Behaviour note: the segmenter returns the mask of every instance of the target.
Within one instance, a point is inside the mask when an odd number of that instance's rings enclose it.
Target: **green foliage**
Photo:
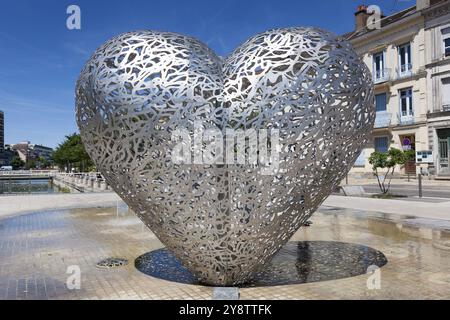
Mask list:
[[[11,159],[11,163],[10,164],[14,170],[17,170],[23,168],[25,166],[25,162],[21,160],[19,156],[15,156]]]
[[[415,161],[415,159],[416,155],[414,150],[406,150],[408,151],[404,151],[404,153],[406,158],[406,162],[409,161]]]
[[[64,169],[69,172],[73,167],[80,171],[84,171],[88,170],[93,167],[93,163],[86,151],[83,143],[79,134],[74,133],[65,137],[64,142],[58,145],[53,155],[54,162],[58,165],[60,169]]]
[[[395,148],[390,148],[388,152],[384,153],[378,152],[376,151],[371,154],[369,158],[369,162],[372,166],[373,172],[377,178],[378,184],[382,193],[386,194],[389,192],[391,180],[393,176],[396,165],[404,165],[408,161],[412,161],[415,157],[415,152],[411,150],[407,151],[403,151]],[[380,175],[379,169],[386,169],[385,175]]]
[[[58,192],[65,193],[71,193],[71,192],[69,187],[65,187],[57,186],[58,190]]]
[[[36,167],[36,161],[32,159],[29,159],[25,164],[25,169],[29,170],[31,169],[35,169]]]
[[[39,156],[37,160],[37,166],[42,169],[45,169],[49,167],[50,166],[50,162],[44,157],[43,156]]]

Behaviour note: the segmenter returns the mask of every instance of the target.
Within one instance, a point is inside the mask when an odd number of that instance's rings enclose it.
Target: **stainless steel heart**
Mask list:
[[[198,40],[178,34],[152,31],[129,32],[111,39],[98,49],[86,64],[77,83],[76,92],[77,123],[88,152],[111,186],[179,260],[204,283],[215,285],[235,285],[245,282],[275,254],[313,213],[339,183],[351,167],[370,136],[375,116],[371,73],[346,41],[326,31],[310,28],[288,28],[273,30],[254,36],[223,61]],[[171,153],[180,141],[173,140],[173,133],[181,127],[190,133],[215,128],[222,132],[229,130],[267,129],[279,133],[278,155],[277,169],[270,174],[262,174],[261,165],[220,163],[204,164],[174,163]],[[190,152],[199,152],[190,144],[186,144]],[[248,153],[251,148],[245,147],[243,152]]]

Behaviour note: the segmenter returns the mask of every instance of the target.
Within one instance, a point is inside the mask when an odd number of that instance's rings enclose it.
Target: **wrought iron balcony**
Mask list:
[[[383,69],[379,70],[375,70],[373,74],[373,78],[374,84],[377,84],[385,82],[390,80],[390,75],[391,69]]]
[[[406,125],[413,124],[414,122],[414,115],[412,111],[408,114],[407,113],[407,112],[402,111],[404,112],[399,113],[398,116],[398,123],[401,125]]]
[[[409,77],[413,75],[412,66],[412,64],[405,64],[396,69],[397,73],[397,78],[400,78],[398,79]]]
[[[385,128],[390,126],[392,114],[385,111],[378,111],[377,113],[376,111],[376,116],[374,126],[374,128]]]

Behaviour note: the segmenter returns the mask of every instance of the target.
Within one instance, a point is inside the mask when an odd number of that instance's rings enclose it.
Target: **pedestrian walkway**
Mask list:
[[[362,197],[352,197],[332,195],[322,204],[327,206],[365,211],[375,211],[385,213],[402,215],[422,218],[435,219],[450,220],[450,198],[448,201],[444,200],[440,202],[421,201],[416,198],[414,202],[407,199],[402,200],[392,199],[378,199]]]

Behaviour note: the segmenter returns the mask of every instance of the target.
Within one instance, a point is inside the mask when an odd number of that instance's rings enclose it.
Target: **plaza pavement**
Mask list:
[[[378,199],[362,197],[351,197],[331,195],[322,205],[326,206],[365,211],[375,211],[383,213],[402,215],[420,218],[446,220],[450,220],[450,199],[442,199],[430,198],[421,200],[417,198],[405,198],[401,200],[393,199]]]
[[[5,299],[212,299],[213,287],[178,283],[147,275],[136,269],[133,262],[139,255],[164,247],[134,214],[125,210],[121,213],[113,207],[124,208],[115,192],[101,193],[0,196],[0,300]],[[298,230],[290,241],[324,241],[367,246],[383,253],[389,262],[381,268],[379,288],[370,288],[368,284],[372,274],[362,274],[333,280],[274,286],[240,288],[241,299],[450,299],[450,200],[442,199],[438,202],[420,201],[416,199],[400,200],[390,200],[348,197],[331,195],[312,217],[312,226]],[[121,268],[105,269],[96,267],[96,262],[108,257],[126,258],[130,263]],[[69,267],[78,266],[82,273],[80,289],[72,290],[67,286]],[[92,209],[63,209],[97,207]],[[426,218],[418,219],[411,216]]]
[[[213,287],[164,280],[163,274],[147,275],[138,270],[133,262],[141,255],[164,247],[153,233],[145,227],[135,215],[127,211],[118,214],[114,208],[103,208],[41,211],[29,214],[21,214],[0,219],[0,299],[187,299],[213,299]],[[361,251],[350,253],[344,250],[340,256],[329,250],[311,250],[309,255],[302,257],[301,268],[288,263],[285,274],[296,274],[305,282],[299,283],[239,288],[240,298],[244,300],[251,299],[450,299],[450,228],[416,226],[414,221],[419,219],[398,218],[383,214],[322,206],[312,217],[312,226],[299,229],[290,241],[305,241],[307,245],[316,243],[343,247],[366,246],[383,253],[388,261],[377,274],[353,272],[360,262],[371,263],[370,257]],[[112,269],[98,268],[96,263],[108,257],[124,258],[129,261],[128,265]],[[74,270],[79,270],[79,288],[68,287],[72,283]],[[334,275],[331,280],[321,281],[314,277],[317,267],[323,277]],[[296,250],[291,250],[285,261],[297,261]],[[320,257],[322,265],[313,263]],[[342,275],[350,270],[352,275]],[[335,258],[346,261],[337,263]]]

